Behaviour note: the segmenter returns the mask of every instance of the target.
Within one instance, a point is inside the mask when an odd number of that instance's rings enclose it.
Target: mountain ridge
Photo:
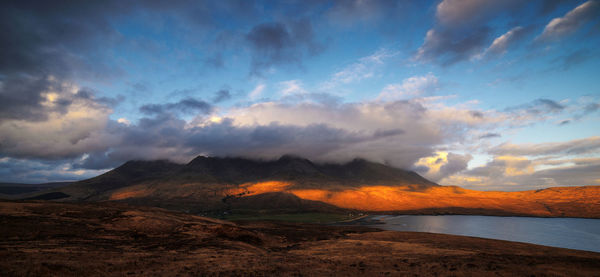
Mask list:
[[[363,211],[380,213],[522,215],[549,217],[579,217],[600,218],[600,186],[566,187],[532,191],[510,192],[478,191],[465,189],[455,186],[441,186],[426,179],[414,172],[391,167],[359,158],[342,164],[325,163],[319,164],[300,157],[287,155],[275,160],[258,160],[236,157],[211,157],[199,156],[186,164],[177,164],[165,160],[151,161],[130,161],[104,174],[60,188],[21,198],[73,202],[115,201],[138,205],[151,206],[202,214],[255,211],[266,212],[326,212]]]
[[[141,205],[148,205],[188,211],[221,211],[235,207],[239,209],[258,209],[263,206],[272,208],[272,205],[260,204],[260,199],[280,203],[289,202],[294,204],[284,205],[287,211],[339,211],[344,210],[320,201],[300,198],[286,191],[290,189],[300,190],[311,189],[341,190],[369,185],[400,186],[420,190],[439,185],[424,178],[414,172],[384,165],[357,158],[342,164],[328,163],[315,163],[302,157],[291,155],[283,155],[279,159],[267,160],[252,159],[240,157],[216,157],[198,156],[186,164],[179,164],[164,160],[145,161],[141,160],[131,160],[114,169],[95,177],[73,183],[64,187],[28,196],[23,199],[46,199],[58,201],[118,201]],[[252,184],[269,184],[270,182],[281,183],[280,189],[263,188],[265,193],[274,193],[268,196],[253,196]],[[248,197],[252,194],[252,198],[240,200],[235,198]]]

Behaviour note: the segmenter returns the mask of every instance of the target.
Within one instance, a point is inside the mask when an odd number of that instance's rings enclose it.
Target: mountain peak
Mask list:
[[[309,160],[297,155],[291,154],[285,154],[281,156],[277,161],[309,161]]]

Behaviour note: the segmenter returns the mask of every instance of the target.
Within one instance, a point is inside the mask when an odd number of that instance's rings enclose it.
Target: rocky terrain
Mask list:
[[[154,208],[132,207],[117,203],[92,203],[82,204],[27,201],[23,202],[0,202],[0,271],[3,276],[258,276],[272,275],[283,276],[440,276],[596,276],[600,270],[600,253],[562,249],[512,242],[438,234],[382,231],[358,226],[337,226],[265,222],[246,222],[234,223]]]

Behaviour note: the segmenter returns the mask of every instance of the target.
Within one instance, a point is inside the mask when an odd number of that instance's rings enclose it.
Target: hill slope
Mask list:
[[[521,215],[560,217],[583,217],[600,218],[600,186],[552,188],[543,190],[518,192],[484,192],[438,185],[425,179],[414,172],[399,169],[359,159],[343,164],[316,164],[300,157],[284,156],[277,160],[265,161],[237,158],[217,158],[200,156],[184,166],[165,161],[132,161],[102,175],[28,198],[67,201],[116,201],[139,205],[153,206],[196,213],[242,212],[247,210],[290,212],[343,212],[347,210],[419,214],[458,214]]]
[[[262,192],[275,194],[241,200],[239,198],[258,194],[252,185],[259,184],[282,184],[287,189],[322,189],[339,190],[375,184],[386,186],[409,186],[417,191],[438,185],[425,179],[416,173],[358,159],[345,164],[316,164],[306,159],[292,156],[284,156],[277,160],[267,161],[238,158],[220,158],[199,156],[186,165],[176,164],[166,161],[131,161],[100,176],[74,183],[68,186],[36,195],[32,199],[53,199],[57,195],[66,195],[61,201],[120,201],[136,204],[149,205],[193,212],[221,211],[233,208],[238,209],[263,209],[263,207],[275,208],[271,203],[278,203],[283,206],[277,209],[303,211],[341,211],[332,205],[299,199],[296,195],[288,193],[276,193],[283,190],[264,187]]]
[[[73,182],[53,182],[49,183],[32,184],[16,183],[0,183],[0,195],[4,198],[22,198],[18,196],[30,193],[34,193],[36,192],[64,186],[71,184]]]

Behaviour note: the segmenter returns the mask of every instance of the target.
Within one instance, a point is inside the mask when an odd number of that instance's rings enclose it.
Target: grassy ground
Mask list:
[[[161,209],[120,205],[113,203],[92,203],[80,204],[49,202],[0,202],[0,276],[243,276],[562,276],[568,277],[585,276],[597,276],[600,271],[600,253],[555,248],[523,243],[430,233],[384,231],[360,226],[335,226],[320,224],[254,221],[239,221],[235,224],[184,213],[171,212]],[[327,220],[341,218],[344,214],[278,212],[284,220]]]
[[[349,220],[358,217],[355,215],[343,214],[321,213],[287,213],[283,214],[236,214],[224,216],[223,219],[231,221],[281,221],[285,222],[308,223],[330,223]]]

